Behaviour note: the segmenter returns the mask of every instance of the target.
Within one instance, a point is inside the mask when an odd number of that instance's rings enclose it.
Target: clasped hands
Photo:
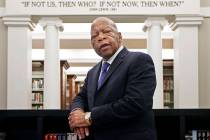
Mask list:
[[[85,113],[84,111],[80,109],[76,109],[76,110],[71,112],[69,115],[68,119],[69,121],[69,125],[72,131],[73,130],[75,134],[76,132],[79,137],[79,139],[83,139],[87,136],[89,136],[89,128],[87,128],[91,125],[90,122],[85,119]]]

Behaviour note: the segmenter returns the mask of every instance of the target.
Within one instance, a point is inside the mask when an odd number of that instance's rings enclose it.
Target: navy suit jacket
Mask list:
[[[125,47],[117,56],[111,65],[105,78],[104,82],[100,88],[101,89],[97,89],[98,79],[101,67],[101,62],[92,68],[88,73],[83,87],[81,91],[78,95],[74,100],[71,106],[71,110],[77,108],[81,108],[85,111],[91,111],[91,117],[93,122],[90,128],[91,132],[90,131],[91,135],[89,139],[100,140],[156,140],[156,135],[153,112],[152,111],[153,100],[153,96],[156,85],[156,78],[154,66],[153,62],[150,56],[144,53],[138,52],[129,52]]]

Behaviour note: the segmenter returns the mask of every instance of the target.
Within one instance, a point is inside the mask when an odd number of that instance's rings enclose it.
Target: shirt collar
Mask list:
[[[113,56],[109,58],[106,62],[110,64],[111,65],[114,60],[120,52],[120,50],[121,52],[124,47],[122,46],[119,48],[118,49]],[[104,59],[103,62],[104,64]]]

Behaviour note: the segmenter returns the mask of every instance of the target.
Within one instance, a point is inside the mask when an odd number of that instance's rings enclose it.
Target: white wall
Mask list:
[[[209,38],[210,34],[210,18],[205,18],[202,24],[199,29],[199,99],[200,105],[198,105],[202,108],[205,108],[210,107],[210,42]]]
[[[7,90],[7,29],[2,20],[2,18],[0,18],[0,109],[5,109],[7,104],[6,102],[7,100],[7,94],[6,96]]]
[[[199,107],[202,108],[210,108],[210,42],[209,38],[210,34],[210,18],[204,18],[204,20],[202,24],[199,28],[199,66]],[[200,0],[201,4],[201,7],[210,7],[210,0]]]

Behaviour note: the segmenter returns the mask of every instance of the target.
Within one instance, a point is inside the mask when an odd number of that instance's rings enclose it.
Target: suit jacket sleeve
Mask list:
[[[156,79],[154,65],[152,60],[150,56],[146,54],[142,54],[136,53],[130,65],[129,66],[127,76],[127,81],[124,96],[116,101],[108,104],[106,104],[92,108],[91,112],[91,116],[93,121],[93,126],[107,125],[111,124],[120,123],[124,121],[129,121],[129,119],[131,119],[135,117],[139,117],[145,113],[146,111],[150,111],[152,110],[153,100],[153,96],[156,85]]]

